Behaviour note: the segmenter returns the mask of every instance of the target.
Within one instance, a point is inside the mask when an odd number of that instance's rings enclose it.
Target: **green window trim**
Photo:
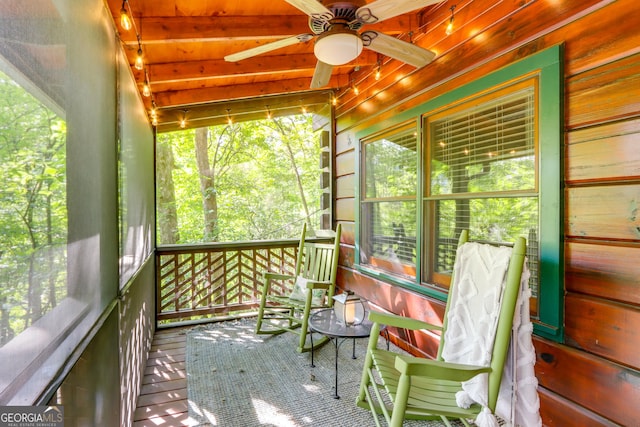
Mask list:
[[[539,89],[538,133],[539,148],[538,175],[539,195],[539,269],[540,279],[538,293],[538,318],[533,322],[536,335],[559,342],[563,341],[564,272],[563,233],[563,199],[562,194],[563,172],[563,84],[563,45],[556,45],[527,57],[420,105],[408,110],[392,119],[379,122],[375,125],[356,133],[356,139],[360,141],[390,128],[415,120],[415,127],[419,129],[423,114],[442,108],[467,97],[534,76],[538,77]],[[421,286],[421,265],[416,265],[416,282],[400,279],[394,276],[360,265],[360,253],[361,161],[361,144],[356,144],[356,183],[356,228],[355,267],[364,274],[404,287],[441,300],[446,300],[446,293],[438,290]],[[420,178],[416,186],[417,220],[416,236],[423,237],[422,203],[417,200],[422,197],[425,166],[422,161],[422,144],[418,144],[417,160]],[[420,249],[422,245],[416,242],[417,263],[422,264]],[[420,140],[425,141],[422,134]]]

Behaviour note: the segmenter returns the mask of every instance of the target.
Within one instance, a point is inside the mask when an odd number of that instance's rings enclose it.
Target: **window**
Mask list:
[[[397,119],[378,124],[360,133],[360,179],[356,258],[361,271],[440,299],[446,299],[459,234],[462,229],[468,229],[473,240],[509,242],[520,236],[527,238],[528,264],[531,271],[530,286],[532,290],[531,308],[536,334],[555,340],[562,340],[562,229],[561,156],[562,96],[561,45],[535,54],[402,113]],[[412,132],[420,128],[420,137],[411,138]]]
[[[427,149],[425,153],[426,176],[423,213],[433,238],[425,240],[423,278],[432,286],[448,288],[458,237],[462,229],[468,229],[473,239],[497,242],[509,242],[520,236],[527,237],[530,248],[537,241],[538,211],[536,106],[537,80],[532,78],[525,81],[461,103],[424,117],[424,125]],[[533,294],[537,295],[537,252],[529,251],[529,266],[532,272],[531,283]]]
[[[417,213],[416,193],[417,173],[417,136],[415,126],[411,124],[390,132],[365,140],[363,146],[363,195],[361,207],[361,238],[360,265],[369,266],[399,277],[414,279],[416,275],[416,235]]]

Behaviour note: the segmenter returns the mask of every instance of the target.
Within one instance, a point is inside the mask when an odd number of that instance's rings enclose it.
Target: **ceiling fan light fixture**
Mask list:
[[[346,64],[359,56],[363,49],[363,43],[359,35],[354,31],[347,28],[334,28],[317,37],[314,47],[314,51],[315,55],[320,61],[333,66]]]

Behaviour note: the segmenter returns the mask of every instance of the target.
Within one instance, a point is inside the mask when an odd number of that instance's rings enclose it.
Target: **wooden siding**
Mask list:
[[[336,110],[336,218],[343,223],[343,244],[338,284],[361,294],[380,308],[437,323],[442,319],[443,303],[360,274],[353,269],[355,237],[355,177],[357,132],[375,124],[383,123],[411,108],[536,52],[560,43],[564,44],[565,132],[564,163],[565,341],[561,344],[536,337],[537,362],[536,370],[540,385],[541,412],[544,424],[550,426],[640,425],[640,358],[637,350],[640,346],[640,151],[640,7],[636,0],[612,0],[513,1],[467,0],[457,2],[454,34],[445,38],[443,27],[451,1],[443,4],[428,24],[426,35],[439,55],[433,63],[418,72],[406,65],[390,62],[383,65],[384,77],[376,82],[367,68],[353,74],[352,81],[358,82],[360,94],[356,96],[350,91],[342,95]],[[403,336],[409,348],[418,353],[435,354],[437,336]]]

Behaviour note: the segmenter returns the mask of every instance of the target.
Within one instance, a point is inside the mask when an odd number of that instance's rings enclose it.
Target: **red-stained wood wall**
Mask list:
[[[544,426],[640,425],[640,4],[635,0],[454,0],[441,3],[421,24],[425,31],[413,35],[416,42],[439,53],[435,61],[420,71],[393,61],[383,64],[384,77],[376,81],[370,69],[362,69],[351,76],[361,92],[343,91],[336,106],[335,217],[343,226],[341,265],[338,282],[341,287],[354,290],[385,310],[439,323],[444,309],[442,302],[361,274],[352,268],[354,260],[356,138],[355,133],[547,47],[564,44],[564,181],[564,237],[565,252],[564,343],[557,343],[538,337],[533,338],[537,354],[536,371]],[[402,336],[408,350],[432,356],[437,346],[437,336]],[[443,30],[455,3],[455,32],[447,37]]]

